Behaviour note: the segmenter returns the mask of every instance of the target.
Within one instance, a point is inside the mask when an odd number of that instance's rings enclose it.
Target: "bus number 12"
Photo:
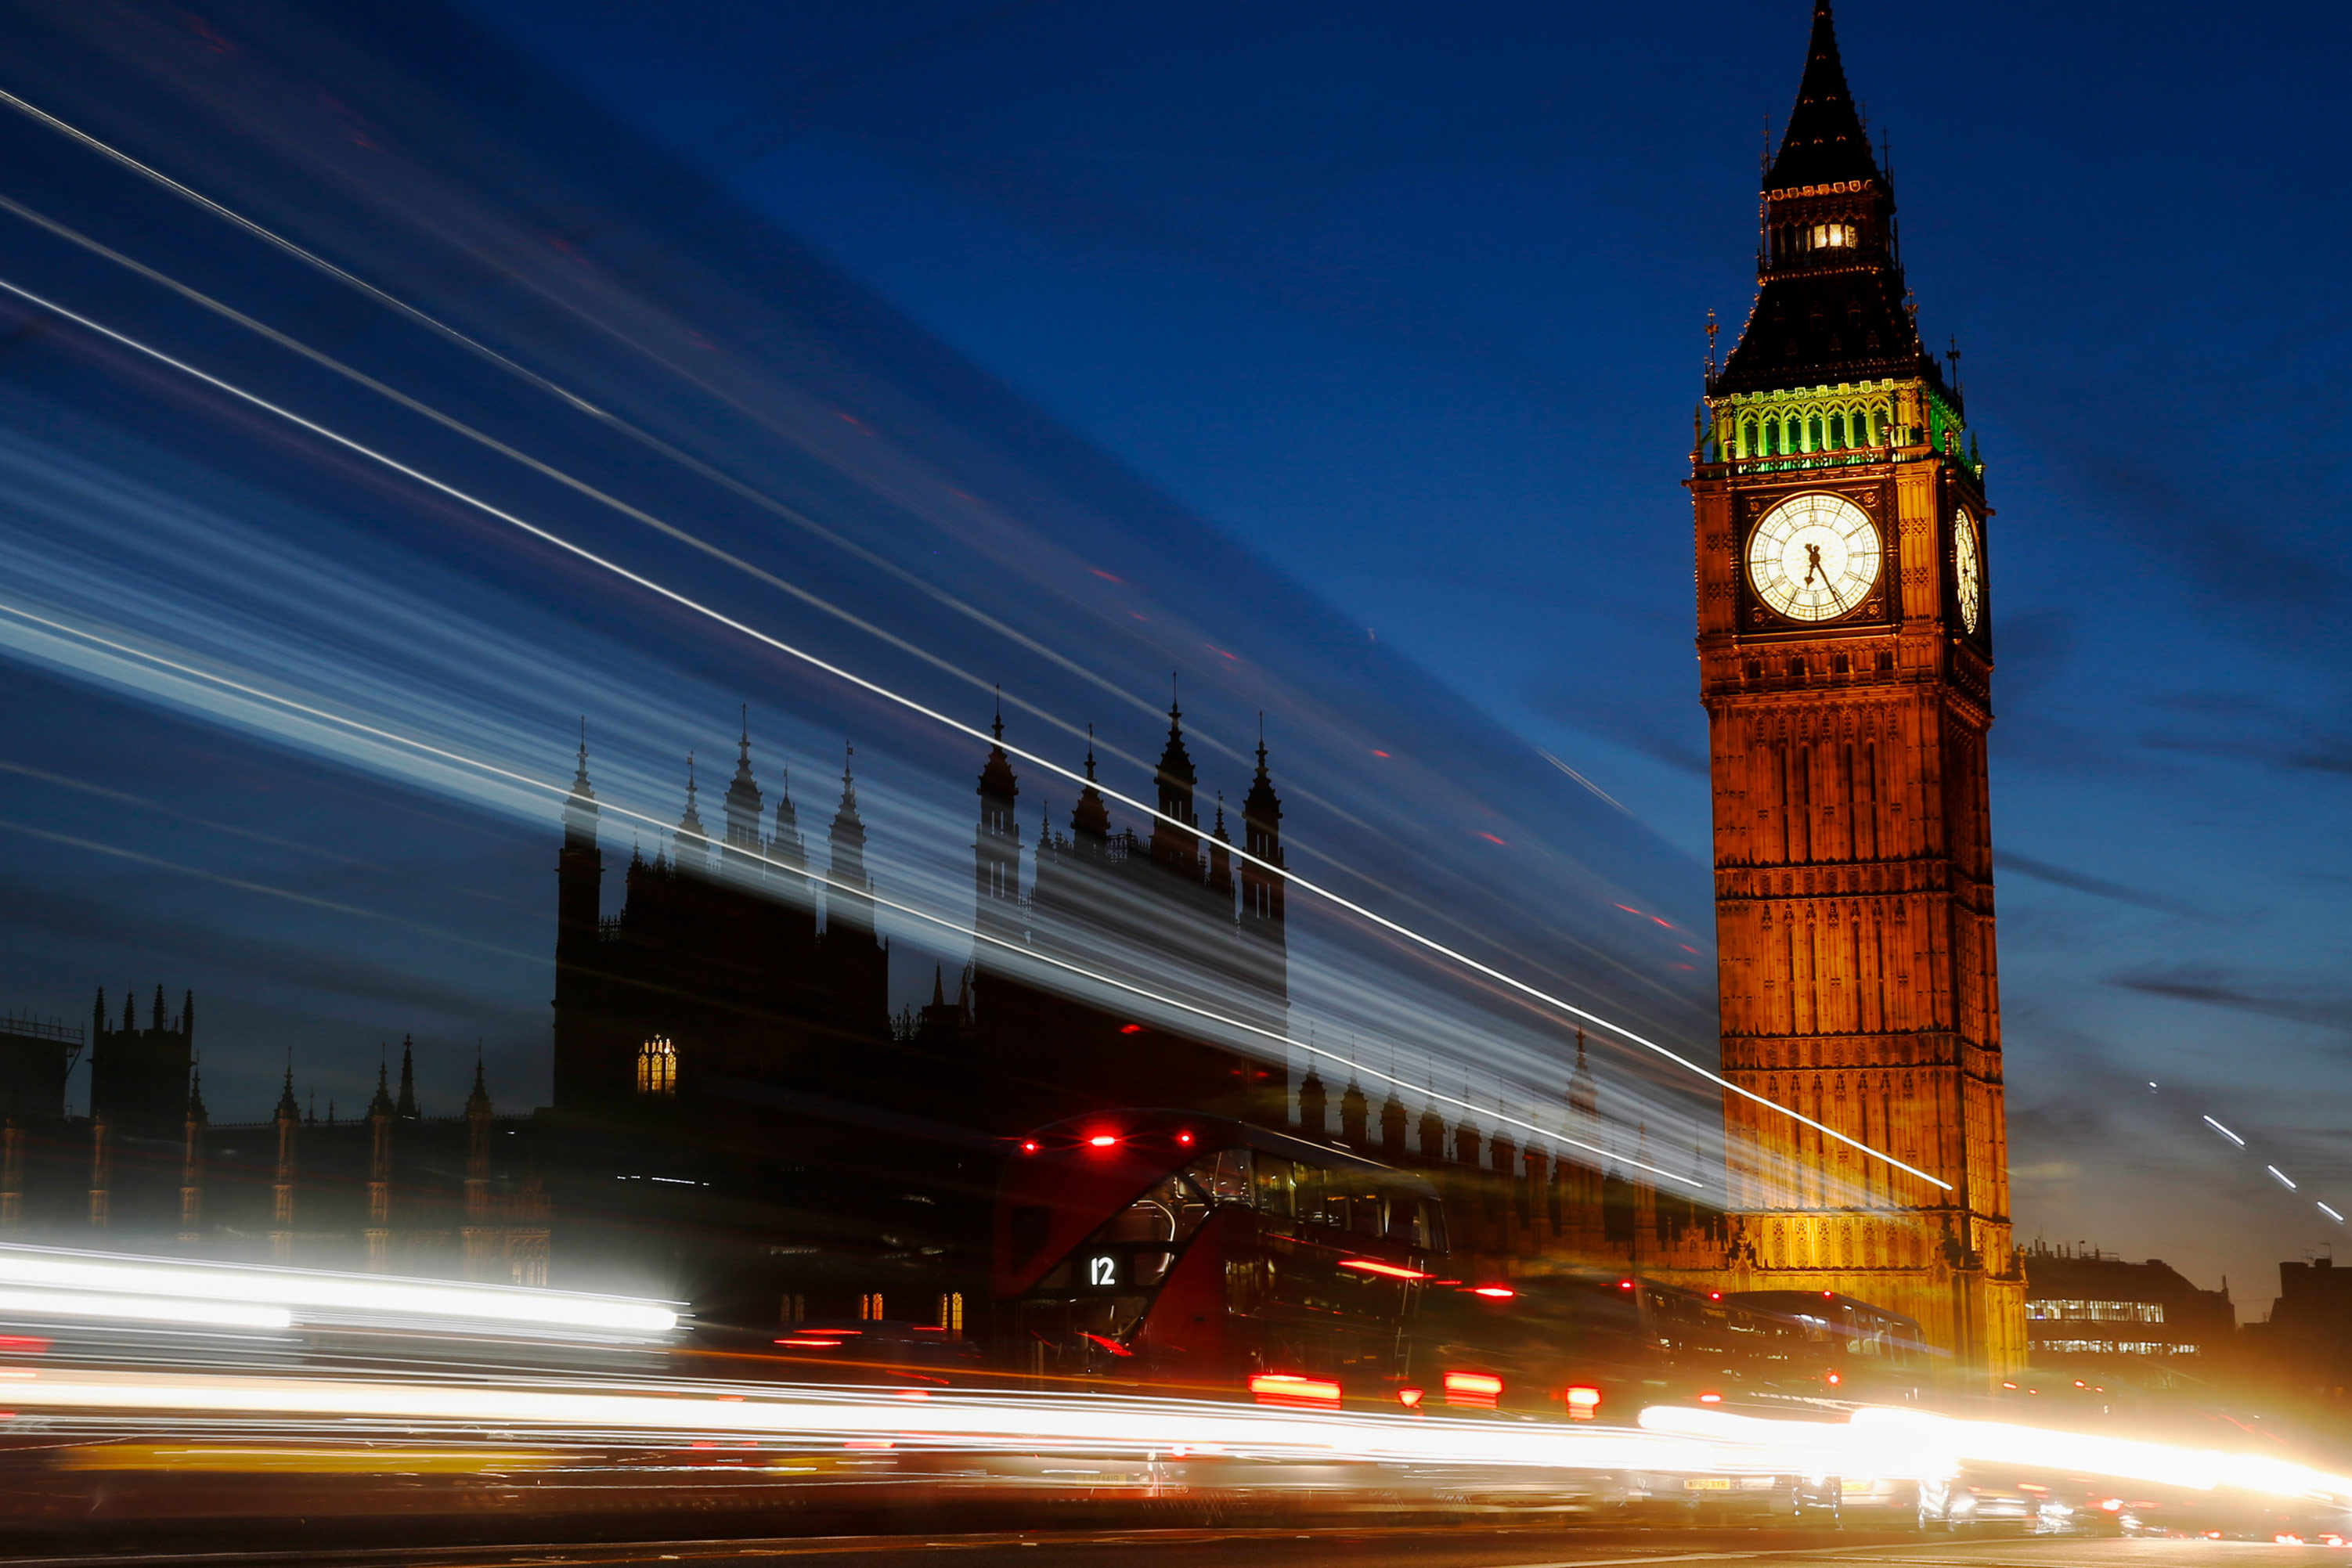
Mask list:
[[[1115,1286],[1118,1283],[1116,1256],[1097,1255],[1088,1259],[1089,1284],[1095,1286]]]

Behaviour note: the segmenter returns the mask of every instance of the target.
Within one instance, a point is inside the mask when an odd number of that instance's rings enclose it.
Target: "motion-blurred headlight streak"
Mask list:
[[[2009,1423],[1958,1419],[1906,1410],[1870,1408],[1855,1412],[1848,1429],[1857,1448],[1864,1452],[1882,1443],[1955,1464],[1973,1462],[2076,1475],[2088,1474],[2204,1491],[2225,1488],[2285,1498],[2326,1498],[2352,1502],[2352,1478],[2273,1458],[2113,1437],[2064,1432]]]
[[[2210,1115],[2204,1115],[2202,1120],[2215,1131],[2239,1147],[2244,1148],[2247,1141]]]
[[[289,1327],[293,1317],[285,1308],[173,1297],[167,1294],[103,1294],[68,1291],[0,1289],[0,1316],[72,1320],[94,1320],[210,1327],[280,1330]]]
[[[0,289],[284,421],[627,581],[635,587],[849,685],[858,690],[982,743],[1002,746],[1006,752],[1173,827],[1186,827],[1151,804],[1111,789],[1038,753],[1031,752],[782,640],[425,472],[2,277]],[[1464,967],[1670,1061],[1727,1092],[1734,1093],[1943,1190],[1950,1190],[1950,1184],[1827,1124],[1734,1082],[1686,1056],[1406,926],[1336,892],[1235,847],[1232,854],[1300,890]],[[1411,1088],[1385,1073],[1380,1079]]]
[[[391,1322],[432,1320],[635,1334],[661,1334],[676,1327],[678,1314],[662,1303],[561,1291],[285,1269],[257,1269],[34,1248],[0,1247],[0,1286],[45,1288],[0,1291],[0,1307],[46,1300],[75,1301],[88,1315],[138,1316],[142,1303],[161,1310],[202,1307],[245,1316],[216,1320],[259,1327],[286,1327],[297,1316]]]
[[[935,1391],[918,1406],[875,1389],[799,1393],[789,1398],[405,1382],[110,1373],[69,1369],[9,1384],[10,1405],[55,1411],[251,1418],[279,1423],[332,1419],[344,1431],[372,1421],[399,1427],[533,1429],[667,1443],[701,1438],[874,1443],[981,1452],[1089,1451],[1141,1458],[1181,1448],[1269,1458],[1598,1470],[1701,1471],[1758,1468],[1758,1451],[1669,1434],[1605,1427],[1505,1423],[1399,1414],[1370,1416],[1290,1407],[1097,1396],[981,1396]]]

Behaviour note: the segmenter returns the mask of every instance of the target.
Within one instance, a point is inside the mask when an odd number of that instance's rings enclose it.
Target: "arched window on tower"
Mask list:
[[[1808,450],[1819,451],[1823,449],[1823,426],[1822,419],[1817,415],[1811,418],[1807,423],[1807,434],[1809,441]]]
[[[1758,455],[1757,433],[1753,420],[1743,423],[1740,428],[1739,442],[1739,455],[1744,458]]]
[[[1847,445],[1845,415],[1842,413],[1833,413],[1829,419],[1829,445],[1834,449],[1843,449]]]
[[[646,1095],[669,1096],[676,1094],[677,1059],[674,1044],[667,1036],[656,1036],[646,1040],[638,1051],[635,1082],[636,1092]]]

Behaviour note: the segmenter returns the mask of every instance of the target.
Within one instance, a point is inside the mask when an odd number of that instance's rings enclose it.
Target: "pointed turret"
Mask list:
[[[157,1034],[164,1033],[169,1026],[163,987],[159,982],[155,988],[152,1001],[151,1028]]]
[[[465,1106],[465,1113],[469,1120],[489,1117],[492,1113],[492,1103],[487,1088],[484,1060],[478,1042],[477,1070],[473,1084]]]
[[[1256,766],[1250,789],[1244,802],[1244,850],[1255,859],[1276,869],[1284,865],[1281,834],[1282,806],[1272,782],[1261,715],[1261,734],[1255,753]],[[1265,922],[1278,930],[1284,920],[1284,880],[1278,873],[1245,862],[1242,872],[1244,917]]]
[[[742,708],[738,765],[724,799],[726,848],[740,856],[760,856],[764,848],[761,833],[762,798],[751,765],[748,729],[748,704]],[[757,873],[756,861],[732,858],[730,866],[738,871]]]
[[[1110,823],[1107,803],[1097,787],[1096,759],[1093,743],[1093,727],[1088,726],[1089,745],[1084,763],[1086,784],[1071,815],[1072,845],[1081,854],[1097,861],[1107,857]]]
[[[1190,882],[1200,882],[1202,873],[1194,804],[1198,776],[1183,738],[1181,705],[1171,699],[1168,739],[1155,775],[1160,817],[1155,820],[1149,842],[1152,862]]]
[[[103,986],[97,988],[93,1009],[90,1043],[94,1049],[97,1043],[98,1037],[109,1031],[109,1018]]]
[[[281,1095],[275,1109],[275,1119],[281,1124],[299,1120],[300,1109],[295,1091],[289,1051],[284,1076]]]
[[[1243,807],[1245,858],[1239,868],[1240,925],[1247,956],[1244,970],[1256,1023],[1279,1033],[1287,1024],[1287,964],[1285,904],[1284,849],[1281,840],[1282,805],[1271,780],[1262,713],[1255,770]]]
[[[709,843],[698,809],[698,792],[695,755],[690,751],[688,755],[688,774],[685,808],[678,824],[672,835],[672,860],[682,869],[707,870]]]
[[[1594,1080],[1589,1066],[1584,1031],[1580,1028],[1577,1032],[1577,1050],[1576,1065],[1570,1078],[1567,1097],[1572,1118],[1571,1131],[1589,1140],[1598,1124],[1597,1095]]]
[[[558,864],[558,924],[553,1003],[554,1086],[557,1104],[569,1110],[610,1087],[603,1042],[601,972],[610,961],[599,949],[604,928],[602,883],[604,869],[598,837],[599,808],[589,779],[584,717],[582,721],[575,778],[563,811],[564,831]],[[638,870],[633,857],[625,887],[631,895],[638,889]]]
[[[1381,1144],[1383,1158],[1392,1162],[1401,1160],[1405,1154],[1409,1120],[1407,1110],[1392,1082],[1380,1110]]]
[[[1020,869],[1022,833],[1016,819],[1018,782],[1003,743],[1004,727],[1000,705],[992,726],[993,741],[977,781],[980,808],[974,844],[977,928],[984,936],[1003,941],[1017,940],[1023,929]]]
[[[581,845],[593,850],[596,841],[599,810],[589,777],[585,739],[584,716],[581,722],[581,736],[577,757],[574,780],[565,803],[564,817],[567,847]]]
[[[1369,1102],[1356,1077],[1351,1073],[1340,1101],[1340,1137],[1351,1146],[1360,1149],[1368,1145]]]
[[[774,832],[770,841],[769,855],[772,862],[795,872],[805,869],[805,852],[802,834],[798,825],[796,809],[790,792],[789,768],[780,765],[774,811]]]
[[[413,1052],[413,1037],[404,1035],[402,1069],[395,1113],[403,1120],[416,1120],[421,1117],[415,1088]]]
[[[208,1122],[207,1111],[202,1094],[200,1060],[192,1062],[191,1082],[185,1119],[188,1123],[200,1125]]]
[[[388,1087],[388,1065],[380,1060],[378,1087],[368,1107],[368,1115],[372,1120],[378,1117],[390,1118],[396,1114],[395,1106]]]
[[[827,890],[827,925],[829,932],[852,926],[869,934],[874,930],[869,879],[866,860],[866,833],[858,807],[853,768],[855,747],[845,747],[841,799],[828,832],[830,885]]]
[[[1310,1141],[1320,1142],[1328,1138],[1328,1092],[1314,1064],[1310,1062],[1309,1068],[1298,1089],[1299,1135]]]
[[[127,987],[121,1027],[121,1032],[133,1033],[137,1032],[135,990]]]

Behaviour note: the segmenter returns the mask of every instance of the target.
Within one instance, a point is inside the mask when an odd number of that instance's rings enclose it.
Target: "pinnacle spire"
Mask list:
[[[1879,179],[1880,174],[1845,78],[1835,37],[1830,0],[1816,0],[1807,59],[1797,99],[1777,155],[1766,175],[1765,189],[1774,191]]]
[[[762,799],[751,765],[748,729],[748,703],[741,709],[741,727],[739,741],[739,762],[724,799],[727,846],[748,855],[758,855],[763,848],[761,828]]]
[[[677,827],[678,847],[681,852],[699,855],[703,851],[704,825],[698,812],[698,788],[695,753],[690,750],[688,755],[688,775],[685,809]]]
[[[1089,742],[1085,763],[1086,784],[1072,814],[1071,826],[1074,838],[1082,845],[1098,848],[1108,841],[1110,830],[1109,816],[1106,801],[1097,787],[1093,725],[1088,724]]]
[[[388,1063],[380,1056],[379,1081],[375,1092],[368,1106],[368,1114],[372,1119],[378,1116],[390,1117],[395,1113],[395,1107],[388,1088]]]
[[[419,1118],[420,1113],[415,1095],[413,1058],[413,1037],[404,1036],[402,1071],[396,1111],[396,1114],[403,1119],[415,1120]]]

